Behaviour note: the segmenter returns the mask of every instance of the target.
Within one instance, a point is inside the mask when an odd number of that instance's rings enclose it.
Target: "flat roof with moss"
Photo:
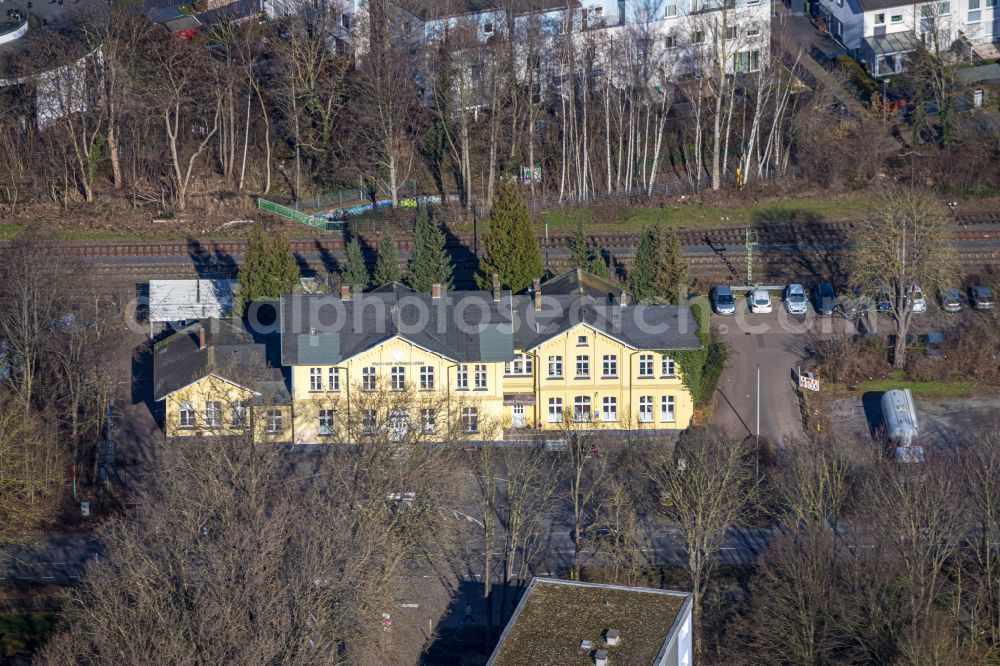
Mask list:
[[[645,588],[636,588],[539,578],[535,578],[524,595],[487,664],[495,666],[552,666],[593,665],[593,649],[608,649],[611,665],[653,665],[678,624],[678,617],[691,595],[687,593]],[[605,643],[605,631],[613,628],[620,632],[620,643],[612,648]],[[591,640],[593,645],[590,651],[580,650],[582,640]]]

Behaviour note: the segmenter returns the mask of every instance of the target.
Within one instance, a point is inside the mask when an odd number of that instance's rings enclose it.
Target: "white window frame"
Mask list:
[[[671,49],[676,48],[676,36],[672,34],[669,34],[664,36],[664,49]]]
[[[548,358],[548,364],[549,378],[563,378],[563,357],[560,355],[550,355]]]
[[[576,372],[575,377],[579,379],[584,378],[590,378],[590,355],[578,355],[576,358],[575,368]]]
[[[377,386],[376,369],[372,366],[362,367],[362,390],[367,391],[375,391]]]
[[[435,434],[436,430],[436,417],[437,415],[436,410],[429,408],[424,408],[420,410],[421,427],[424,434]]]
[[[182,401],[179,404],[179,428],[186,429],[192,429],[197,427],[197,413],[192,402]]]
[[[676,422],[676,402],[674,396],[670,395],[661,396],[661,422]]]
[[[617,397],[611,396],[607,396],[602,399],[602,405],[601,418],[603,422],[617,422],[618,411]]]
[[[318,418],[317,431],[319,436],[332,436],[334,433],[335,410],[329,409],[321,409],[318,413]]]
[[[663,356],[661,360],[661,377],[668,378],[672,378],[676,377],[676,360],[668,356]]]
[[[588,395],[580,395],[574,397],[573,414],[573,418],[575,422],[588,422],[592,420],[592,407],[593,409],[592,398]]]
[[[435,368],[432,366],[424,365],[420,367],[420,390],[434,390],[436,385],[435,378]]]
[[[487,390],[487,366],[484,364],[476,364],[474,367],[474,390]]]
[[[655,376],[653,356],[652,354],[640,354],[639,361],[638,376],[641,378],[649,378]]]
[[[548,423],[562,423],[564,419],[563,404],[562,398],[549,398],[548,403]]]
[[[205,427],[210,428],[217,428],[221,426],[222,418],[222,407],[220,401],[206,401],[204,409],[204,419]]]
[[[653,410],[654,406],[653,396],[640,396],[639,400],[638,419],[639,423],[652,423],[654,420]]]
[[[340,391],[340,369],[336,367],[332,367],[328,369],[328,391]]]
[[[890,23],[893,24],[898,24],[903,22],[903,15],[901,14],[897,14],[893,15],[890,15]]]
[[[879,12],[874,14],[874,24],[878,26],[885,25],[886,21],[886,12]]]
[[[474,407],[463,407],[461,415],[463,428],[464,432],[469,433],[474,433],[478,432],[478,409]]]
[[[968,0],[968,6],[967,23],[979,23],[982,19],[982,8],[980,0]]]
[[[406,368],[403,366],[392,366],[390,370],[390,389],[394,391],[403,391],[406,387]]]
[[[602,359],[602,377],[618,377],[618,357],[614,353],[609,355],[604,355]]]
[[[266,413],[266,434],[280,434],[283,430],[283,412],[278,409],[269,409]]]
[[[695,31],[692,35],[692,44],[700,45],[705,43],[705,31]]]
[[[321,367],[311,367],[309,370],[310,392],[319,392],[323,391],[323,375]]]
[[[367,409],[362,412],[362,432],[366,435],[374,435],[377,429],[377,410]]]
[[[578,335],[577,344],[578,347],[587,346],[588,344],[588,336],[586,335]]]
[[[230,423],[232,428],[242,428],[246,427],[247,407],[246,401],[237,401],[231,406],[230,415]]]
[[[464,364],[456,365],[456,389],[461,390],[468,390],[468,365]]]
[[[514,356],[513,360],[505,363],[505,375],[510,376],[531,376],[533,371],[533,360],[530,354],[522,353]]]
[[[678,16],[678,9],[677,4],[672,4],[670,5],[666,5],[664,9],[664,18],[670,18]]]

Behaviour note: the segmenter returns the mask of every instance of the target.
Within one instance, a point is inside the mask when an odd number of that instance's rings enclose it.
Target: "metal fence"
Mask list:
[[[532,212],[607,204],[618,205],[643,202],[650,199],[672,197],[696,193],[709,187],[706,178],[700,184],[687,179],[678,179],[654,184],[610,191],[596,191],[583,195],[576,194],[564,195],[553,194],[525,196],[526,207]],[[328,230],[332,227],[348,233],[375,231],[385,223],[405,231],[411,230],[416,216],[413,210],[377,208],[362,216],[332,223],[282,205],[259,199],[257,207],[320,230]],[[434,215],[438,223],[448,226],[471,222],[488,216],[489,208],[474,204],[469,210],[450,209],[446,208],[436,210]],[[756,182],[769,182],[797,176],[794,168],[784,175],[769,170],[762,176],[754,175],[745,179],[742,184],[745,188]],[[322,202],[336,196],[336,202],[342,193],[334,193],[296,202],[296,206],[308,206],[307,210],[323,209]],[[734,173],[723,174],[722,182],[727,185],[735,185],[737,181]]]
[[[323,231],[327,230],[327,224],[325,221],[282,205],[261,198],[257,198],[257,205],[259,209],[275,214],[290,220],[298,222]]]
[[[354,204],[369,202],[373,199],[372,193],[364,188],[358,187],[356,188],[347,188],[294,201],[291,207],[298,211],[315,211],[327,209],[335,209]],[[417,186],[415,181],[409,181],[402,183],[397,189],[398,197],[417,196]],[[384,187],[380,186],[373,196],[377,200],[391,197],[391,193]]]

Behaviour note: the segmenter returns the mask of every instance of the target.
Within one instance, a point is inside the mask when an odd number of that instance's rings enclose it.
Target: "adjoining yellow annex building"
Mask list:
[[[158,343],[153,354],[157,400],[165,400],[165,427],[168,437],[232,433],[244,427],[246,409],[257,410],[256,430],[268,440],[301,444],[344,443],[371,431],[369,423],[384,422],[398,435],[416,427],[430,441],[447,418],[457,422],[468,437],[491,440],[518,439],[564,430],[656,431],[685,429],[694,413],[691,395],[682,382],[676,351],[701,349],[695,318],[686,306],[634,305],[619,287],[577,269],[533,287],[526,294],[514,295],[495,286],[493,290],[419,293],[397,284],[354,295],[345,287],[339,295],[295,294],[282,297],[278,306],[278,335],[247,332],[240,323],[205,320]],[[485,422],[503,425],[499,428],[480,429]],[[348,426],[354,421],[366,423],[359,430]],[[394,393],[406,400],[392,402]]]

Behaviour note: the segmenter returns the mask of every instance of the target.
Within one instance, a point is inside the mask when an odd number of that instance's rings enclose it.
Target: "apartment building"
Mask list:
[[[693,415],[693,400],[683,381],[682,352],[701,349],[696,322],[687,306],[635,305],[621,288],[581,271],[572,271],[516,295],[504,290],[448,292],[437,286],[431,293],[418,293],[396,284],[356,295],[345,287],[339,295],[294,294],[280,298],[278,324],[270,337],[253,336],[230,322],[221,327],[225,333],[202,333],[214,320],[180,332],[158,343],[154,352],[157,400],[164,400],[167,436],[231,434],[227,417],[235,414],[235,427],[245,427],[242,413],[250,407],[267,416],[262,433],[268,439],[304,444],[339,443],[387,431],[400,440],[416,430],[427,440],[444,437],[456,426],[466,438],[490,441],[563,434],[568,430],[671,431],[686,429]],[[252,365],[264,370],[263,380],[248,379]]]
[[[415,45],[434,43],[449,31],[469,30],[481,44],[512,35],[519,46],[531,36],[542,41],[542,48],[556,50],[563,39],[572,36],[579,53],[590,52],[596,68],[613,76],[623,61],[643,60],[671,75],[688,75],[704,68],[704,61],[723,55],[734,72],[757,70],[767,52],[770,38],[770,0],[521,0],[508,5],[501,2],[461,0],[438,2],[431,0],[395,0],[396,11],[395,30]],[[545,58],[550,70],[557,59]],[[556,71],[555,78],[567,73]]]

